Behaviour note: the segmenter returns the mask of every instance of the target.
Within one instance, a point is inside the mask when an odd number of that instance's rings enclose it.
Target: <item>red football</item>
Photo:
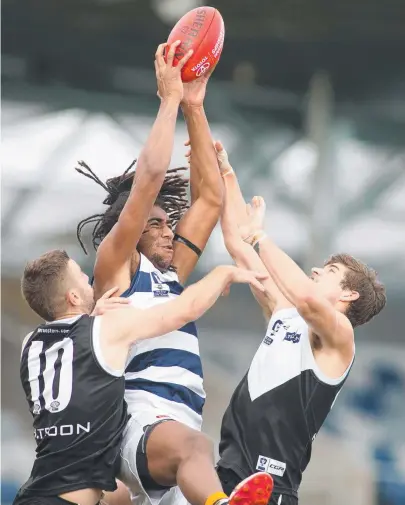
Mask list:
[[[202,75],[206,72],[214,69],[220,58],[223,47],[225,33],[225,29],[223,19],[218,10],[212,7],[204,6],[192,10],[185,14],[177,23],[171,32],[167,41],[169,45],[180,39],[182,43],[178,47],[175,56],[175,65],[186,54],[188,50],[193,49],[193,54],[182,70],[182,78],[183,82],[190,82]]]

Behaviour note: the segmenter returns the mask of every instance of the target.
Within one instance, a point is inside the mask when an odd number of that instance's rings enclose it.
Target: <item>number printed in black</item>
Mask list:
[[[70,401],[72,393],[73,371],[73,340],[67,337],[62,340],[55,343],[43,353],[43,341],[35,341],[31,344],[28,355],[28,365],[29,379],[31,391],[31,400],[33,403],[33,414],[39,414],[42,405],[47,410],[52,413],[56,413],[65,409]],[[41,372],[41,356],[42,352],[45,358],[45,368]]]

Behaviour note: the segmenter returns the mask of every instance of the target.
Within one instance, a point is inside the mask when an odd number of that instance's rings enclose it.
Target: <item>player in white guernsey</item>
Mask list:
[[[121,295],[129,298],[136,307],[153,307],[172,299],[182,292],[183,286],[196,264],[220,215],[223,201],[223,185],[203,106],[208,76],[183,85],[180,72],[190,53],[174,68],[173,59],[178,42],[170,47],[166,63],[163,54],[165,45],[158,46],[155,61],[160,109],[148,139],[140,155],[135,172],[125,173],[123,177],[111,179],[103,186],[110,194],[105,201],[109,206],[105,214],[90,218],[94,223],[93,244],[98,247],[94,271],[94,288],[97,296],[113,285],[119,286]],[[205,395],[202,380],[202,371],[195,323],[191,323],[156,339],[153,345],[135,345],[126,369],[126,399],[132,418],[124,439],[122,454],[123,461],[121,478],[131,489],[134,502],[145,504],[161,500],[177,484],[192,505],[213,505],[227,500],[214,467],[212,443],[200,432]],[[182,215],[187,205],[185,182],[175,173],[165,178],[172,152],[177,115],[180,104],[185,118],[193,153],[191,168],[191,207]],[[229,502],[243,495],[246,504],[266,503],[271,490],[271,479],[264,473],[250,480],[248,485],[229,497]],[[86,165],[82,163],[94,179],[100,182]],[[175,235],[171,227],[178,220]],[[79,232],[85,221],[79,225]]]
[[[256,470],[266,471],[274,477],[274,490],[270,504],[297,505],[298,491],[302,475],[310,459],[312,442],[321,427],[346,379],[354,360],[354,327],[366,323],[383,309],[386,302],[385,287],[376,279],[376,273],[364,264],[346,254],[335,255],[327,261],[323,268],[313,268],[310,278],[282,251],[268,238],[263,229],[265,206],[263,199],[255,196],[250,207],[246,206],[235,174],[227,158],[226,153],[220,145],[218,156],[226,190],[224,208],[221,223],[227,249],[238,265],[271,274],[263,283],[267,291],[265,295],[253,290],[269,322],[266,334],[251,364],[248,372],[237,387],[222,422],[218,474],[226,491]]]

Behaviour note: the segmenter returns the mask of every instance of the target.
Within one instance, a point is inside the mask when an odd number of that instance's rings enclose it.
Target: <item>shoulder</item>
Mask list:
[[[132,306],[129,308],[121,308],[109,311],[108,311],[102,315],[94,317],[93,332],[93,339],[101,339],[108,345],[121,345],[123,341],[128,339],[129,335],[136,333],[136,328],[142,326],[144,319],[145,309]]]
[[[307,324],[298,312],[298,310],[294,306],[288,305],[290,306],[276,306],[276,307],[271,314],[271,316],[269,319],[269,325],[273,325],[278,322],[283,322],[289,320],[295,319],[303,324]]]
[[[144,254],[138,252],[139,256],[138,269],[144,272],[146,272],[150,273],[156,270],[156,269],[152,263]]]
[[[354,342],[354,329],[350,321],[345,314],[336,311],[336,340],[339,347],[343,347],[347,349],[351,352],[353,348]]]
[[[27,344],[34,332],[35,331],[33,331],[26,335],[26,336],[23,341],[21,349],[21,356]]]
[[[140,253],[135,249],[130,257],[125,259],[124,261],[117,258],[117,255],[111,247],[108,234],[100,244],[97,249],[93,272],[94,278],[94,286],[99,290],[104,288],[112,283],[119,284],[121,279],[126,280],[129,276],[132,269],[137,268],[140,262]]]

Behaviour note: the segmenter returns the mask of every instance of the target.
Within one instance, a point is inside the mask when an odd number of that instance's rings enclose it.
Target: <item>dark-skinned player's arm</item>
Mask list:
[[[221,226],[225,245],[229,253],[235,262],[239,267],[259,272],[268,273],[263,263],[251,246],[243,241],[240,235],[238,227],[238,223],[242,223],[247,220],[246,205],[236,175],[228,159],[228,155],[220,142],[216,142],[215,145],[217,153],[220,170],[223,178],[225,190],[225,195],[223,208],[221,216]],[[266,292],[259,291],[251,286],[252,292],[257,301],[262,308],[264,317],[268,321],[274,311],[283,308],[292,307],[288,301],[281,293],[269,275],[262,283],[266,290]]]
[[[336,310],[333,304],[317,290],[314,283],[289,256],[280,249],[265,233],[263,227],[265,212],[265,203],[262,197],[254,197],[249,210],[250,217],[248,221],[248,226],[240,230],[244,240],[253,245],[264,265],[279,289],[288,301],[296,307],[298,311],[313,331],[320,339],[323,345],[328,348],[337,350],[351,358],[353,353],[354,332],[351,323],[344,314]]]
[[[223,186],[218,167],[217,159],[208,123],[203,106],[203,103],[208,77],[203,77],[184,85],[184,95],[182,107],[188,130],[192,150],[191,161],[191,175],[192,185],[197,179],[201,181],[198,188],[198,197],[176,226],[175,232],[173,265],[176,267],[180,282],[184,284],[190,274],[194,268],[220,216],[223,200]]]
[[[159,336],[180,328],[188,323],[199,319],[206,311],[212,307],[222,293],[227,291],[232,283],[248,283],[259,290],[265,290],[261,283],[267,275],[258,273],[228,265],[217,267],[201,280],[190,286],[179,296],[175,299],[151,308],[144,309],[130,308],[112,310],[103,314],[103,332],[111,342],[124,343],[129,346],[139,340]]]
[[[147,141],[140,155],[130,195],[117,222],[98,249],[94,272],[95,278],[95,285],[97,292],[102,292],[114,285],[126,288],[127,279],[122,280],[122,270],[130,261],[136,246],[147,223],[147,220],[163,182],[170,163],[173,148],[175,129],[179,106],[183,95],[183,85],[181,79],[181,69],[192,54],[191,50],[186,54],[176,67],[173,67],[173,60],[178,41],[171,46],[166,63],[163,55],[166,44],[162,44],[158,47],[155,57],[155,65],[158,88],[158,94],[161,100],[159,111]]]
[[[190,206],[192,206],[199,197],[200,190],[200,186],[202,179],[198,169],[198,164],[193,163],[193,168],[191,171],[191,149],[189,149],[188,153],[185,155],[188,161],[190,172],[189,184],[190,188]],[[190,139],[184,145],[190,147]]]

